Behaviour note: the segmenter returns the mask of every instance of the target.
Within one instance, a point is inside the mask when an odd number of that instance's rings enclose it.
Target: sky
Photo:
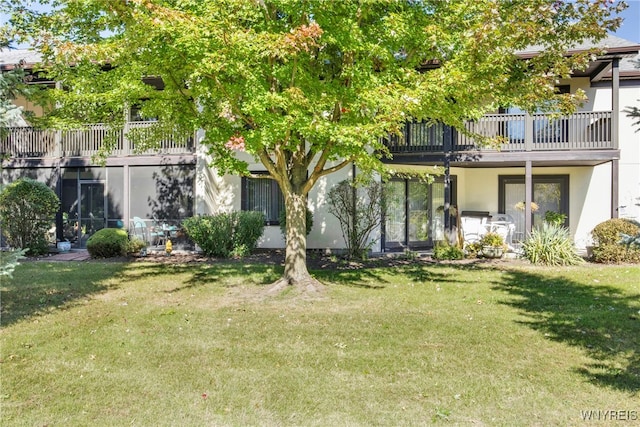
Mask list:
[[[626,2],[629,6],[621,15],[624,19],[624,20],[620,28],[616,31],[615,35],[633,42],[640,44],[640,0],[627,0]]]
[[[616,31],[615,35],[630,41],[640,44],[640,0],[625,0],[628,6],[628,8],[622,12],[621,16],[624,20],[620,28]],[[6,15],[0,13],[0,24],[5,23],[7,19]]]

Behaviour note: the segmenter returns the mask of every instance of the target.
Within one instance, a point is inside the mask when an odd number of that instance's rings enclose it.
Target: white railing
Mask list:
[[[56,131],[52,130],[44,130],[26,127],[7,128],[7,135],[0,140],[0,153],[5,153],[12,158],[90,157],[106,146],[111,156],[166,154],[190,154],[195,152],[194,136],[182,137],[153,129],[156,122],[131,122],[126,124],[124,130],[110,128],[102,124],[90,124],[80,129]],[[148,139],[153,134],[159,142],[145,144],[141,142]],[[129,133],[136,136],[131,142],[128,137]]]
[[[507,141],[499,147],[501,151],[544,151],[610,149],[614,148],[611,136],[611,111],[601,111],[599,112],[579,112],[569,116],[554,117],[550,114],[535,114],[531,115],[521,114],[499,114],[487,115],[476,121],[467,123],[467,131],[488,137],[502,136]],[[469,146],[475,145],[472,137],[460,134],[457,144]]]

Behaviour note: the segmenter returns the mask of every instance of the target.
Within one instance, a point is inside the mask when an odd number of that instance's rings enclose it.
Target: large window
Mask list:
[[[550,211],[566,214],[565,226],[569,226],[569,175],[533,175],[532,180],[532,221],[533,227],[539,226],[544,222],[545,212]],[[516,238],[523,238],[525,234],[525,176],[499,176],[499,205],[500,211],[513,217],[516,225]]]
[[[280,214],[284,209],[284,199],[278,184],[275,180],[267,178],[265,174],[265,178],[258,178],[242,177],[242,184],[241,206],[242,210],[262,212],[265,216],[267,225],[278,225]]]

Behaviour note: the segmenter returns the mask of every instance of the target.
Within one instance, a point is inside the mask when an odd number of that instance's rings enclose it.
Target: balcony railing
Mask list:
[[[195,152],[195,136],[185,137],[180,137],[171,134],[161,135],[160,141],[151,147],[145,147],[133,141],[144,140],[145,133],[156,132],[153,128],[154,122],[128,122],[123,130],[114,130],[102,124],[96,124],[88,125],[81,129],[60,131],[52,130],[44,130],[27,127],[10,128],[6,137],[0,140],[0,153],[6,153],[12,158],[45,158],[68,157],[90,157],[98,152],[106,144],[110,145],[110,156],[118,156],[164,154],[190,154]],[[131,140],[127,137],[135,134],[139,137]]]
[[[466,122],[466,128],[470,133],[490,137],[502,137],[506,142],[496,148],[480,147],[473,138],[441,124],[407,123],[402,136],[393,136],[387,141],[387,145],[392,153],[424,152],[440,152],[444,150],[444,143],[448,137],[451,142],[451,150],[460,151],[479,149],[486,151],[501,151],[505,152],[524,151],[592,150],[614,148],[611,133],[611,111],[581,112],[569,116],[553,117],[548,114],[494,114],[486,115],[476,121]]]

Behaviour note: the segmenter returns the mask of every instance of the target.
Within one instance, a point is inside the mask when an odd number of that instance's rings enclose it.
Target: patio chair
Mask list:
[[[463,239],[465,245],[474,243],[480,240],[487,232],[486,227],[486,218],[482,217],[470,217],[462,216],[460,220],[461,224]]]

